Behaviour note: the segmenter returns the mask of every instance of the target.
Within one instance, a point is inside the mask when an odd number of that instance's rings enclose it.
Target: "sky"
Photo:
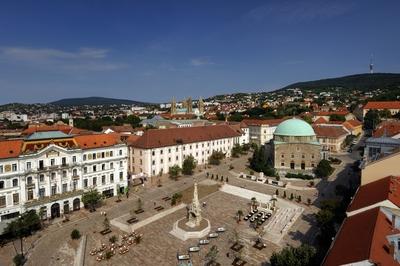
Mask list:
[[[376,72],[400,73],[400,15],[400,0],[342,0],[249,0],[155,1],[115,0],[111,1],[37,0],[26,1],[2,0],[0,4],[0,104],[12,102],[33,103],[39,102],[44,103],[63,98],[95,96],[109,97],[150,102],[168,102],[174,95],[177,99],[205,97],[226,93],[268,91],[296,82],[368,72],[371,55]]]

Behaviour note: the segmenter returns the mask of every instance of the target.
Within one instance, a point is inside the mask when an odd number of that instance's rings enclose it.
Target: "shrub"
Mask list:
[[[114,235],[110,237],[109,240],[110,243],[114,243],[117,242],[117,236]]]
[[[71,233],[71,239],[79,239],[81,236],[80,232],[78,231],[80,230],[74,229]]]
[[[305,180],[309,180],[314,178],[313,176],[300,173],[295,174],[291,173],[288,173],[284,176],[287,178],[296,178]]]
[[[26,259],[25,258],[22,254],[18,254],[14,256],[13,261],[16,266],[21,266],[25,263]]]

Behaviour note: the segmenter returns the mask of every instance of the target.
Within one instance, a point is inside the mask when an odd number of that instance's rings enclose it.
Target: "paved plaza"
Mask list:
[[[183,192],[183,203],[189,203],[193,194],[193,177],[182,177],[177,181],[170,180],[165,174],[162,178],[162,187],[158,187],[155,182],[149,181],[144,187],[140,186],[132,189],[129,198],[123,198],[121,203],[116,203],[114,198],[107,199],[102,206],[95,213],[90,213],[86,210],[75,212],[71,215],[69,222],[63,223],[60,219],[51,221],[50,226],[32,236],[24,240],[24,248],[28,255],[28,265],[78,265],[77,256],[81,240],[70,240],[70,234],[73,229],[78,229],[82,235],[87,236],[84,265],[177,265],[176,254],[186,253],[189,247],[198,243],[193,239],[185,241],[180,240],[169,233],[172,229],[174,222],[184,217],[187,209],[179,206],[175,209],[171,209],[171,204],[162,199],[176,192]],[[212,245],[216,245],[220,251],[217,260],[222,265],[230,265],[233,260],[234,252],[230,248],[237,237],[244,246],[240,255],[251,265],[259,265],[263,262],[268,261],[272,253],[288,245],[297,246],[301,243],[313,244],[318,231],[314,216],[318,209],[315,205],[308,206],[303,203],[295,203],[281,198],[284,190],[288,194],[301,195],[304,203],[308,197],[316,203],[320,184],[316,182],[316,188],[303,190],[298,188],[307,187],[307,181],[292,181],[293,187],[279,188],[239,178],[235,173],[248,171],[245,166],[247,161],[247,155],[237,159],[228,159],[219,166],[197,170],[194,176],[199,183],[199,194],[200,202],[206,201],[207,205],[203,211],[203,217],[211,221],[211,231],[223,225],[227,230],[216,239],[211,240],[210,244],[202,247],[198,253],[193,253],[192,259],[195,265],[203,265],[205,256]],[[260,193],[254,195],[261,200],[268,199],[278,191],[280,196],[277,202],[279,209],[269,220],[269,224],[263,224],[269,232],[262,236],[265,240],[267,247],[261,251],[252,247],[259,234],[244,221],[237,223],[235,217],[236,212],[241,209],[246,215],[249,211],[249,195],[241,197],[232,193],[217,191],[225,182],[206,179],[206,171],[220,176],[229,177],[228,184],[238,188]],[[91,249],[98,246],[103,242],[108,244],[109,237],[113,235],[120,236],[130,229],[134,229],[144,237],[141,243],[131,247],[129,251],[123,255],[118,254],[107,261],[97,262],[94,257],[89,255]],[[331,178],[320,182],[326,194],[333,190],[335,184],[347,179],[348,171],[345,163],[335,171]],[[145,212],[137,215],[139,222],[136,226],[132,225],[124,231],[112,223],[118,221],[125,224],[136,204],[138,197],[142,200]],[[19,251],[19,242],[15,240],[15,247],[10,243],[0,249],[0,265],[11,265],[13,256]],[[103,217],[99,214],[105,211],[112,224],[112,233],[105,236],[98,233],[103,229]],[[162,205],[165,216],[153,208]],[[230,169],[229,164],[235,165],[235,169]],[[287,223],[289,228],[284,229]]]

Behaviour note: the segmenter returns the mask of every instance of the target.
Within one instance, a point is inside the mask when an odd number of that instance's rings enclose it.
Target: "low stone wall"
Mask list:
[[[174,223],[173,228],[169,233],[180,239],[184,241],[191,238],[202,238],[209,234],[211,228],[210,223],[208,219],[204,219],[206,220],[208,224],[207,227],[200,231],[186,231],[180,228],[178,225],[181,220],[185,219],[186,218],[182,218]]]

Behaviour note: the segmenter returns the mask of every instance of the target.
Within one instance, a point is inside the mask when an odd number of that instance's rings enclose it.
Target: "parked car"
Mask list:
[[[220,228],[217,228],[216,232],[224,232],[227,230],[223,227],[218,227]]]
[[[200,247],[198,246],[191,246],[193,247],[189,247],[188,251],[189,249],[189,252],[199,252],[200,251]]]
[[[217,233],[210,233],[208,236],[208,238],[216,238],[220,235]]]
[[[206,245],[210,243],[211,242],[207,239],[201,239],[199,242],[200,245]]]

